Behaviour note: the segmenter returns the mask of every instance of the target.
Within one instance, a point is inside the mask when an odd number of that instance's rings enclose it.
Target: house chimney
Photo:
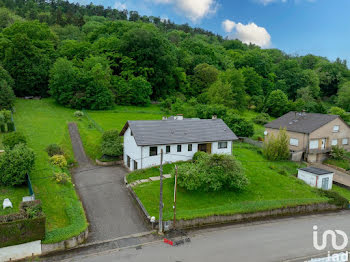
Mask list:
[[[175,116],[175,120],[183,120],[183,114],[178,114]]]
[[[214,120],[217,119],[217,115],[212,115],[212,119]]]
[[[167,118],[168,117],[164,116],[163,115],[162,120],[167,120]]]

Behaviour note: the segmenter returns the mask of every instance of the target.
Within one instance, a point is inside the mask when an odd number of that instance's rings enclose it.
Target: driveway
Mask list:
[[[75,157],[79,164],[78,168],[74,170],[74,179],[77,190],[82,200],[90,226],[90,232],[88,242],[94,242],[112,239],[132,234],[144,232],[149,230],[142,218],[133,200],[124,184],[124,177],[127,173],[126,169],[120,166],[110,167],[102,167],[91,165],[84,151],[78,130],[75,123],[70,123],[69,128],[73,149]]]
[[[348,187],[350,187],[350,175],[346,173],[340,171],[334,168],[328,166],[321,163],[314,163],[316,164],[312,164],[312,166],[323,169],[327,170],[334,173],[334,175],[333,180],[338,183],[339,183]]]

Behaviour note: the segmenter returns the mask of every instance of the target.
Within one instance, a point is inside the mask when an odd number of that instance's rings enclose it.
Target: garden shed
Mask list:
[[[320,188],[325,190],[329,190],[332,189],[333,177],[334,173],[330,171],[313,167],[308,167],[304,168],[298,169],[298,178],[304,181],[309,185],[313,187]]]

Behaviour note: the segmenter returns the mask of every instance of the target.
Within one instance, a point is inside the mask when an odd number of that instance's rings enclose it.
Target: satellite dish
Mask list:
[[[264,131],[264,132],[265,137],[268,133],[267,131]]]

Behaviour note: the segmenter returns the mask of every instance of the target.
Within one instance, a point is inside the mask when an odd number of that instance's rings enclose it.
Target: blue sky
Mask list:
[[[271,47],[280,49],[291,54],[304,54],[311,53],[327,57],[332,60],[338,57],[350,61],[350,21],[349,17],[350,5],[350,0],[221,0],[102,0],[93,0],[93,3],[120,9],[136,10],[141,14],[158,16],[169,19],[177,23],[188,23],[193,26],[197,26],[232,38],[238,38],[245,42],[253,42],[265,48]]]

